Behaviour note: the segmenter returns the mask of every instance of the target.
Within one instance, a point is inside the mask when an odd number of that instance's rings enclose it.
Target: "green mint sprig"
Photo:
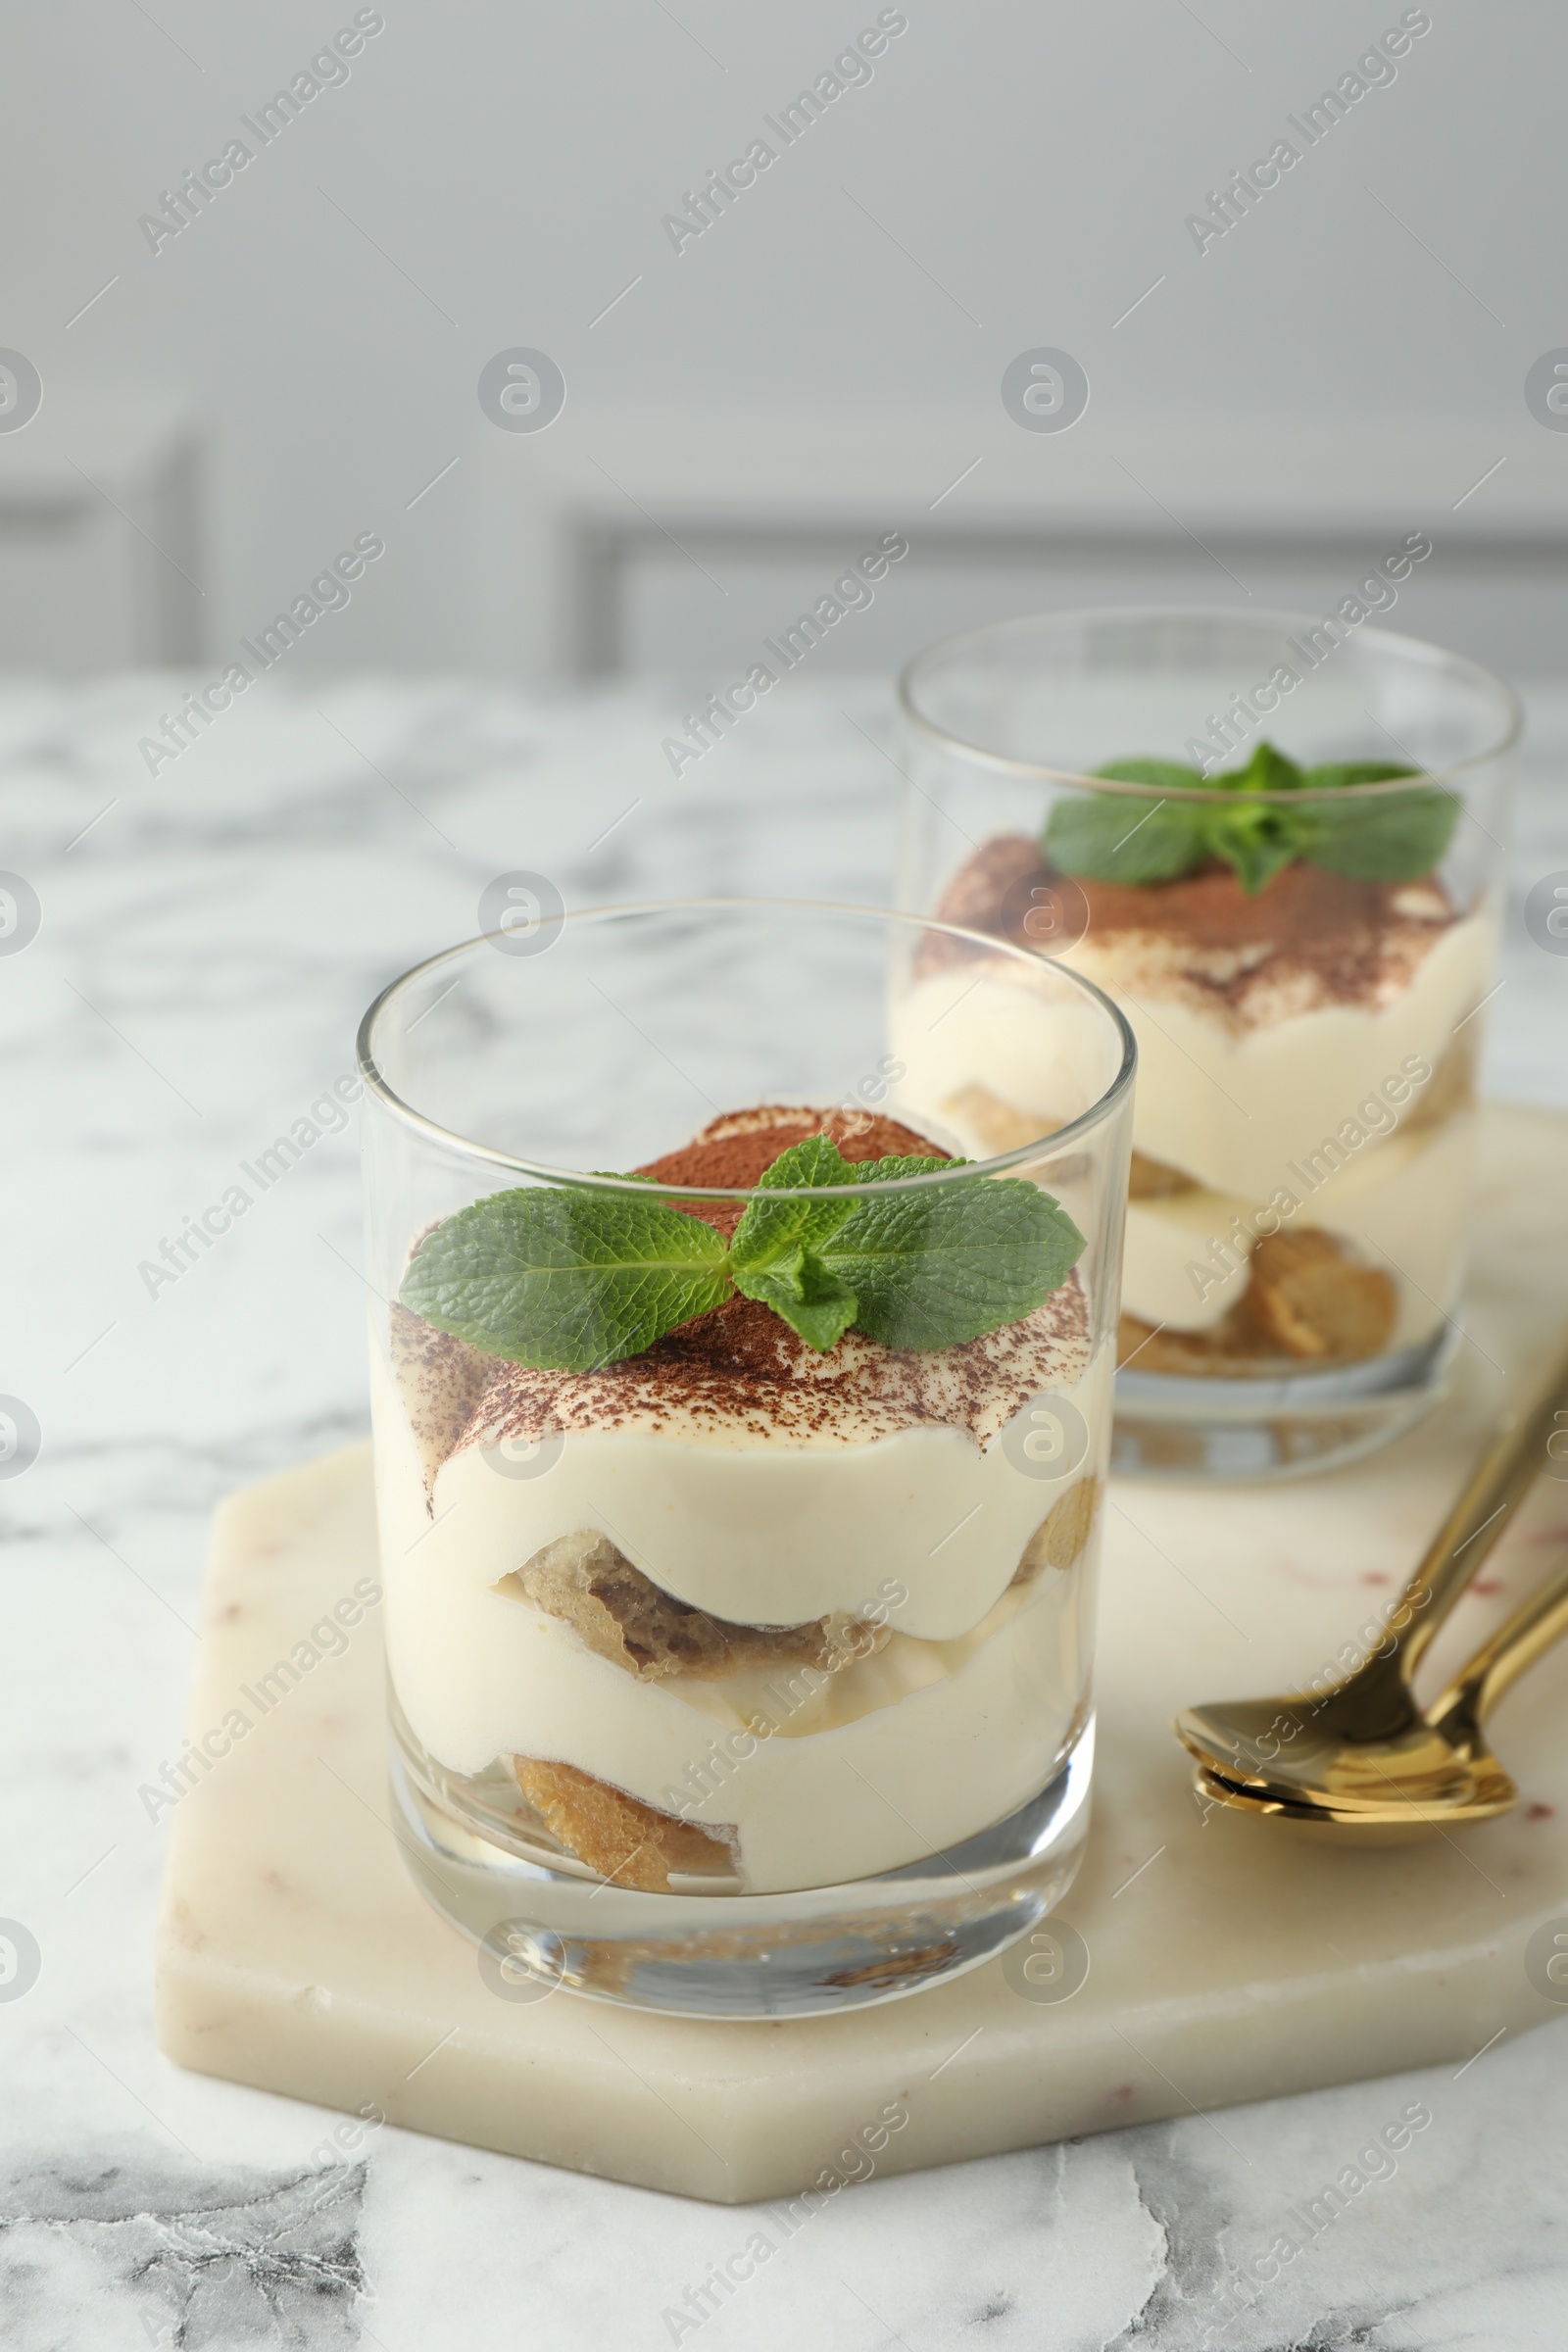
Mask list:
[[[703,1223],[658,1203],[532,1187],[490,1196],[446,1220],[421,1242],[400,1288],[400,1301],[437,1329],[457,1335],[483,1350],[531,1367],[585,1371],[649,1348],[662,1333],[718,1303],[729,1293],[724,1238]]]
[[[849,1163],[827,1138],[815,1136],[783,1152],[759,1180],[758,1193],[854,1187],[869,1191],[866,1200],[751,1200],[730,1243],[699,1218],[656,1201],[541,1186],[495,1195],[456,1213],[421,1242],[400,1288],[400,1301],[426,1321],[491,1354],[529,1366],[586,1372],[645,1351],[659,1338],[738,1291],[776,1311],[813,1349],[827,1350],[853,1326],[890,1348],[925,1351],[959,1345],[1031,1312],[1059,1287],[1085,1249],[1084,1237],[1055,1200],[1026,1180],[972,1177],[918,1192],[875,1195],[882,1184],[955,1165],[939,1157],[895,1157]]]
[[[1388,762],[1329,763],[1305,770],[1265,741],[1245,766],[1209,777],[1180,763],[1139,759],[1108,762],[1096,775],[1171,792],[1222,789],[1226,804],[1166,800],[1138,814],[1137,804],[1116,796],[1071,795],[1054,805],[1044,835],[1045,851],[1059,871],[1092,879],[1138,886],[1174,879],[1217,856],[1231,865],[1248,895],[1255,895],[1282,868],[1299,858],[1351,879],[1395,882],[1429,874],[1446,851],[1459,812],[1453,796],[1432,787],[1336,806],[1331,798],[1292,808],[1259,797],[1284,793],[1334,793],[1346,786],[1418,776],[1420,770]]]

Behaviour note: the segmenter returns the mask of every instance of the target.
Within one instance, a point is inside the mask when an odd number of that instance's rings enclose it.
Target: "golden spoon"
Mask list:
[[[1347,1833],[1367,1842],[1389,1842],[1502,1814],[1518,1801],[1517,1788],[1481,1739],[1481,1726],[1504,1691],[1568,1631],[1568,1567],[1566,1563],[1491,1637],[1423,1718],[1432,1758],[1426,1781],[1411,1766],[1411,1750],[1401,1747],[1382,1797],[1370,1801],[1313,1800],[1302,1784],[1278,1781],[1271,1789],[1237,1782],[1200,1763],[1195,1784],[1207,1798],[1235,1809],[1333,1829],[1343,1841]],[[1378,1752],[1368,1747],[1360,1761],[1371,1767]]]
[[[1568,1628],[1568,1566],[1558,1572],[1497,1630],[1429,1711],[1421,1710],[1409,1686],[1413,1672],[1442,1623],[1502,1531],[1506,1519],[1546,1462],[1553,1439],[1568,1446],[1568,1354],[1565,1349],[1526,1410],[1506,1423],[1446,1520],[1391,1616],[1389,1641],[1348,1677],[1323,1690],[1187,1708],[1174,1719],[1175,1735],[1199,1762],[1199,1790],[1220,1804],[1385,1839],[1401,1833],[1493,1817],[1516,1803],[1518,1791],[1481,1739],[1481,1725],[1498,1698]]]

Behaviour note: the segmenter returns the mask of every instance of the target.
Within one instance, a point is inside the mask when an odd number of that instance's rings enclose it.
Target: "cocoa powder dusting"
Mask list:
[[[597,1431],[680,1419],[751,1436],[804,1443],[825,1434],[860,1443],[924,1423],[961,1428],[985,1443],[1028,1397],[1049,1387],[1074,1385],[1090,1353],[1087,1301],[1076,1271],[1045,1303],[1018,1322],[956,1347],[930,1352],[894,1350],[852,1329],[830,1349],[817,1352],[765,1305],[737,1295],[660,1339],[644,1352],[582,1375],[501,1364],[457,1443],[466,1446],[572,1430]]]
[[[861,1162],[892,1155],[950,1156],[942,1149],[893,1117],[864,1111],[818,1112],[804,1106],[764,1105],[754,1110],[720,1115],[691,1143],[633,1171],[671,1185],[741,1189],[753,1187],[783,1151],[814,1135],[827,1135],[848,1161]],[[744,1210],[745,1202],[676,1200],[670,1203],[730,1237]]]
[[[986,843],[956,875],[938,909],[938,918],[1030,946],[1022,925],[1034,888],[1053,889],[1078,904],[1087,920],[1077,960],[1100,977],[1124,964],[1130,983],[1212,1004],[1255,1021],[1278,1018],[1324,1004],[1380,1004],[1404,985],[1439,937],[1459,917],[1437,876],[1402,882],[1358,881],[1298,859],[1250,897],[1229,865],[1216,858],[1174,880],[1139,886],[1059,874],[1028,837],[1007,835]],[[934,935],[921,957],[922,970],[976,953]]]

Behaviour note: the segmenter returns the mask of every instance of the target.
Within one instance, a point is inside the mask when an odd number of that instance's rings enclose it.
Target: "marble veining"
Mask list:
[[[549,874],[568,904],[715,890],[884,900],[891,861],[889,693],[883,680],[801,681],[675,783],[659,750],[696,681],[523,695],[449,682],[279,680],[152,780],[135,747],[184,682],[134,675],[73,689],[11,683],[0,694],[0,864],[31,882],[43,909],[38,937],[0,962],[7,1308],[0,1387],[37,1413],[43,1446],[25,1477],[0,1479],[0,1770],[11,1797],[0,1858],[0,1912],[36,1939],[37,1982],[0,1984],[0,2341],[19,2352],[177,2345],[581,2346],[960,2347],[1227,2346],[1228,2352],[1555,2346],[1567,2303],[1568,2033],[1553,2025],[1445,2069],[857,2187],[816,2216],[737,2297],[684,2329],[663,2316],[748,2236],[748,2218],[379,2129],[352,2168],[320,2155],[336,2117],[173,2069],[151,2040],[151,1939],[163,1839],[135,1798],[179,1738],[209,1510],[226,1490],[355,1437],[366,1422],[355,1135],[327,1134],[211,1253],[151,1296],[139,1267],[350,1062],[354,1024],[371,993],[412,960],[472,930],[483,885],[514,868]],[[1555,779],[1568,743],[1568,693],[1533,695],[1511,908],[1485,1067],[1494,1094],[1568,1104],[1562,1045],[1568,962],[1537,948],[1521,920],[1528,888],[1568,863],[1568,819]],[[1237,2312],[1222,2288],[1388,2118],[1419,2098],[1434,2118],[1398,2162]]]
[[[56,2154],[18,2164],[0,2191],[0,2305],[7,2341],[20,2347],[118,2341],[99,2328],[98,2312],[130,2321],[148,2345],[188,2352],[252,2342],[306,2345],[322,2352],[363,2340],[355,2309],[367,2285],[356,2243],[367,2171],[363,2163],[274,2174],[251,2168],[172,2163],[142,2149],[115,2159],[63,2160]]]

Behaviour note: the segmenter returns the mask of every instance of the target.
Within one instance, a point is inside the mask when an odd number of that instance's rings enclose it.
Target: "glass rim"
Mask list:
[[[1085,1111],[1058,1129],[986,1159],[961,1161],[924,1175],[886,1180],[876,1189],[890,1194],[940,1188],[961,1177],[992,1176],[1038,1160],[1047,1145],[1053,1156],[1109,1118],[1131,1093],[1138,1054],[1133,1030],[1118,1006],[1094,981],[1029,947],[914,914],[841,902],[722,896],[607,904],[563,912],[561,927],[651,914],[733,910],[841,915],[941,935],[1030,966],[1047,965],[1105,1015],[1121,1045],[1120,1062],[1111,1083]],[[400,1097],[385,1078],[374,1054],[375,1028],[403,990],[447,964],[506,936],[498,930],[479,934],[438,952],[399,974],[378,993],[364,1014],[356,1036],[356,1067],[368,1094],[406,1127],[424,1140],[505,1171],[578,1190],[647,1199],[651,1191],[666,1199],[750,1202],[760,1188],[665,1185],[640,1178],[571,1169],[516,1156],[445,1127]],[[864,1185],[768,1188],[763,1197],[769,1200],[865,1199]]]
[[[1051,624],[1060,626],[1105,620],[1190,620],[1281,627],[1289,636],[1321,625],[1325,615],[1271,609],[1149,604],[1047,610],[956,632],[924,648],[902,668],[896,688],[898,708],[907,722],[934,742],[987,767],[1023,778],[1137,800],[1166,800],[1234,807],[1238,797],[1234,789],[1162,786],[1094,776],[991,750],[950,730],[920,709],[916,697],[925,674],[961,649]],[[1504,714],[1500,734],[1487,748],[1439,769],[1419,769],[1403,777],[1308,791],[1293,789],[1248,793],[1248,805],[1293,807],[1328,801],[1392,797],[1457,777],[1501,757],[1518,741],[1525,720],[1521,699],[1499,674],[1470,658],[1406,633],[1361,624],[1354,640],[1401,650],[1429,668],[1441,664],[1463,671],[1500,701]]]

